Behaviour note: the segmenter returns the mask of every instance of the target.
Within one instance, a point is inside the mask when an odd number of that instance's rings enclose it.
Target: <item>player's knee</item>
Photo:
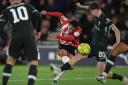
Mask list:
[[[31,65],[38,65],[38,60],[30,60],[29,63]]]
[[[67,56],[68,56],[68,52],[67,51],[62,49],[62,51],[61,49],[58,53],[60,57]]]
[[[104,58],[97,58],[97,62],[106,62],[106,59]]]
[[[16,60],[12,57],[8,56],[10,57],[7,57],[6,64],[14,65]]]

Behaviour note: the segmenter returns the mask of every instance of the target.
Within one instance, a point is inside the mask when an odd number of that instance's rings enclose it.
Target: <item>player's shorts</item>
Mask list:
[[[59,44],[59,49],[63,49],[70,53],[74,56],[75,56],[77,52],[77,48],[73,46],[69,45],[67,45]]]
[[[91,47],[91,51],[88,57],[88,58],[95,57],[96,57],[96,60],[99,61],[106,62],[107,58],[108,60],[109,54],[109,53],[106,46],[104,47],[105,46],[100,46],[91,44],[90,47]]]
[[[38,56],[37,47],[36,43],[35,36],[21,36],[23,37],[13,38],[12,38],[9,48],[9,56],[10,56],[16,59],[20,56],[21,52],[23,52],[25,54],[26,58],[28,61],[33,60],[38,60]]]

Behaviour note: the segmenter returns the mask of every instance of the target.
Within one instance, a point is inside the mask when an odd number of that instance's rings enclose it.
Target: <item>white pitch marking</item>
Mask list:
[[[62,80],[94,80],[96,78],[61,78],[63,79],[59,79]],[[54,79],[52,79],[38,79],[35,81],[50,81]],[[23,81],[27,81],[25,80],[8,80],[14,82]],[[0,81],[1,83],[1,79]]]

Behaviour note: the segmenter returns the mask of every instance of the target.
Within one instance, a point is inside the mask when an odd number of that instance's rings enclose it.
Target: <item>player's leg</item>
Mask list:
[[[99,61],[98,60],[96,67],[98,75],[102,73],[104,70],[105,66],[105,62]]]
[[[74,54],[75,55],[76,54],[76,48],[72,46],[69,45],[63,45],[61,44],[59,45],[59,52],[58,53],[62,60],[62,61],[64,64],[70,61],[70,58],[72,58]],[[54,74],[56,76],[58,73],[56,72],[56,70],[53,69],[56,69],[56,67],[53,64],[51,64],[51,67],[50,67]],[[55,72],[54,72],[55,71]],[[63,71],[62,72],[63,72]]]
[[[97,63],[96,70],[97,68],[97,73],[100,74],[104,71],[106,59],[107,59],[107,54],[108,56],[107,52],[107,48],[105,47],[95,47],[95,49],[94,53],[96,57]],[[106,49],[105,50],[105,48],[106,48]]]
[[[30,37],[25,37],[24,40],[24,48],[25,52],[24,50],[26,57],[27,55],[27,58],[29,62],[29,68],[28,77],[28,81],[27,85],[34,85],[37,78],[37,74],[38,70],[37,68],[38,62],[38,53],[37,48],[36,41],[34,37],[28,36]]]
[[[107,50],[105,51],[98,51],[98,53],[97,57],[98,55],[97,60],[97,69],[98,75],[102,74],[102,71],[103,73],[106,65],[106,60],[108,57],[109,56]],[[108,78],[112,79],[116,79],[121,80],[123,79],[123,76],[115,73],[112,73],[111,70],[108,74]],[[104,83],[105,83],[105,81],[101,81]]]
[[[95,52],[94,53],[96,57],[97,63],[96,67],[98,75],[100,75],[104,70],[106,64],[105,63],[105,62],[107,58],[106,59],[107,55],[105,51],[103,47],[103,49],[101,48],[95,48]],[[107,80],[103,80],[102,83],[105,83],[106,81]]]
[[[15,63],[15,59],[13,57],[9,56],[7,58],[6,64],[3,70],[2,84],[3,85],[7,85],[9,78],[11,75],[13,66]]]
[[[35,82],[37,78],[37,74],[38,70],[37,69],[38,61],[36,60],[30,60],[29,63],[30,67],[29,65],[28,79],[28,84],[26,85],[34,85]]]
[[[61,44],[61,49],[59,50],[59,54],[62,58],[63,63],[65,64],[69,62],[71,57],[71,59],[74,57],[72,56],[76,54],[76,48],[72,46],[68,46],[64,45],[62,46]],[[52,64],[51,63],[51,67],[50,67],[54,74],[55,78],[54,77],[54,82],[56,82],[57,84],[57,82],[63,74],[65,72],[63,71],[62,71]],[[72,68],[71,66],[69,70],[72,70]]]
[[[73,65],[80,60],[83,59],[83,55],[79,54],[76,54],[76,55],[72,57],[70,61],[64,64],[59,68],[55,67],[57,66],[52,65],[54,76],[55,74],[55,77],[53,81],[53,85],[55,84],[56,85],[57,82],[59,78],[63,75],[64,71],[69,70],[71,70]],[[87,56],[86,55],[86,57],[87,57]]]
[[[114,64],[117,56],[122,53],[128,51],[128,45],[124,43],[120,42],[122,43],[117,44],[119,45],[117,46],[112,50],[110,58],[107,60],[106,66],[104,71],[104,75],[108,76],[107,75],[108,73]]]
[[[110,79],[112,79],[117,80],[115,79],[122,81],[123,80],[123,76],[116,73],[114,73],[110,71],[111,72],[109,72],[107,77]],[[104,73],[105,66],[106,66],[105,62],[97,62],[97,70],[99,76],[103,71]]]
[[[19,47],[21,43],[19,43],[14,40],[13,39],[13,44],[11,41],[9,48],[9,55],[11,55],[7,57],[6,64],[4,68],[3,72],[2,85],[7,85],[10,75],[11,76],[13,65],[15,64],[16,58],[17,56],[18,58],[18,52],[19,54],[18,50],[19,52]]]
[[[118,74],[114,73],[111,73],[110,70],[113,65],[114,65],[116,58],[116,56],[120,54],[121,53],[128,51],[128,45],[124,43],[120,42],[122,43],[118,43],[120,44],[112,50],[110,58],[107,60],[106,66],[104,71],[101,75],[97,77],[99,81],[101,81],[105,79],[107,77],[111,78],[112,79],[117,79],[122,81],[127,82],[127,78]]]
[[[59,47],[59,52],[58,52],[61,58],[63,63],[65,63],[69,61],[71,61],[69,60],[73,57],[71,56],[76,54],[76,52],[77,52],[75,47],[68,45],[64,45],[60,44]]]
[[[64,51],[64,46],[60,45],[62,46],[59,46],[58,56],[59,55],[60,56],[63,63],[64,64],[68,62],[69,60],[70,62],[70,59],[67,51],[65,49]],[[57,82],[64,73],[64,71],[61,72],[57,72],[57,70],[58,68],[53,64],[50,65],[50,70],[53,72],[54,76],[53,82],[57,83]]]
[[[59,68],[58,68],[54,66],[52,67],[55,67],[54,72],[54,74],[58,74],[57,75],[61,72],[65,71],[66,70],[71,70],[72,66],[79,61],[84,58],[87,58],[88,56],[89,55],[86,56],[82,55],[78,53],[70,59],[70,61],[64,64]]]
[[[72,57],[70,61],[64,64],[60,67],[61,71],[70,70],[73,65],[79,61],[84,58],[87,58],[89,56],[84,56],[78,53],[79,54],[77,54],[73,57]]]
[[[108,74],[108,76],[106,76],[110,79],[123,81],[124,76],[116,73],[114,73],[111,71],[109,71]]]
[[[63,49],[60,49],[58,53],[61,58],[62,62],[65,63],[71,60],[70,59],[70,58],[67,51]]]
[[[60,67],[61,71],[67,70],[71,70],[70,69],[74,64],[83,59],[89,58],[93,56],[91,55],[95,54],[92,52],[95,52],[93,47],[94,46],[90,45],[91,49],[91,51],[89,55],[83,55],[79,53],[76,54],[76,55],[72,57],[70,61],[64,64]]]

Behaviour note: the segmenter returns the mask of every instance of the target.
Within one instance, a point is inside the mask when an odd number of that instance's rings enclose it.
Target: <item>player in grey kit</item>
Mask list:
[[[12,72],[12,68],[18,58],[19,54],[20,56],[21,48],[24,52],[24,54],[28,57],[26,57],[29,62],[30,66],[28,74],[28,84],[26,85],[34,85],[36,78],[37,75],[38,55],[36,42],[34,28],[36,28],[36,35],[39,39],[40,35],[41,23],[41,17],[37,10],[30,5],[28,4],[22,3],[22,0],[9,0],[9,1],[11,4],[12,5],[6,8],[6,9],[1,12],[0,17],[0,30],[3,30],[4,27],[7,22],[9,22],[10,23],[12,27],[11,36],[12,36],[9,48],[9,56],[7,58],[6,64],[3,71],[2,84],[3,85],[7,85],[9,78],[10,77]]]

